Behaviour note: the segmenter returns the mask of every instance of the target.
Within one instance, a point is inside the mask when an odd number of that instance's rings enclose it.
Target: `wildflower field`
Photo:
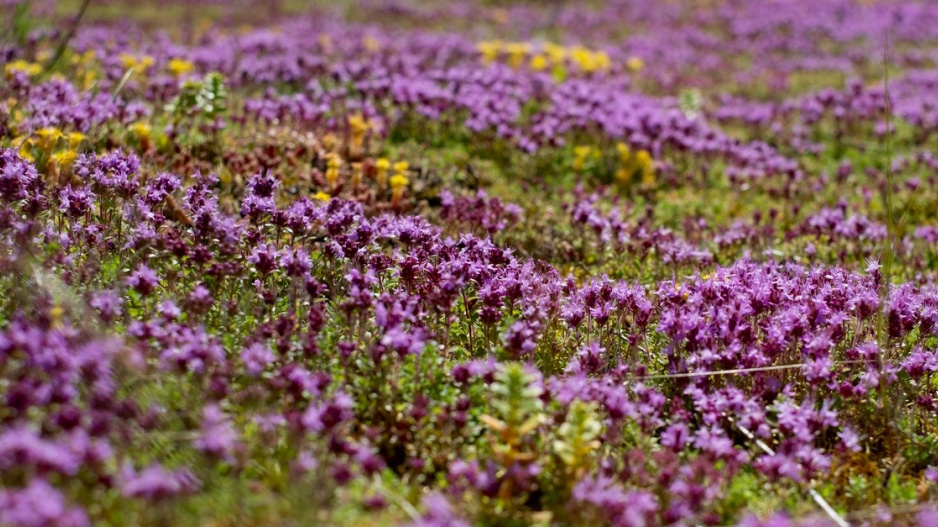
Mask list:
[[[298,1],[0,0],[0,526],[489,526],[938,525],[938,136],[938,2],[923,0]]]

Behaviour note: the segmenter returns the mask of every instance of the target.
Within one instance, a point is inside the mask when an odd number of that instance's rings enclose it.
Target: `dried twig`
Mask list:
[[[834,523],[840,527],[849,527],[849,523],[833,509],[827,501],[812,487],[808,487],[808,493],[815,502],[827,515]],[[770,448],[767,444],[760,439],[756,438],[754,434],[744,426],[731,420],[740,432],[742,432],[747,438],[755,443],[762,451],[768,455],[775,455],[774,450]]]
[[[749,368],[709,371],[648,375],[634,378],[639,380],[652,379],[688,378],[714,376],[740,374],[793,369],[800,368],[806,365],[803,363],[797,363],[795,364],[789,364]],[[839,365],[861,363],[865,363],[865,360],[851,360],[836,362],[835,365]]]

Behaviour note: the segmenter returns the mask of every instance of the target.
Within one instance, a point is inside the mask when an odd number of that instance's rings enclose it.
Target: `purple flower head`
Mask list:
[[[145,499],[151,501],[157,501],[174,497],[192,492],[198,489],[201,485],[198,479],[188,470],[168,471],[157,464],[153,464],[138,473],[129,465],[125,465],[121,471],[120,484],[121,493],[127,497]]]
[[[147,296],[155,290],[159,283],[159,278],[156,272],[142,263],[126,280],[127,284],[142,295]]]
[[[15,527],[84,527],[90,525],[88,518],[82,509],[68,506],[62,494],[41,478],[34,478],[25,489],[17,490],[7,489],[0,491],[0,524]]]
[[[238,437],[236,432],[219,406],[213,404],[206,407],[203,412],[199,438],[194,442],[194,447],[209,456],[219,458],[230,462],[234,461],[234,454],[237,447]]]
[[[426,511],[420,519],[408,525],[408,527],[468,527],[469,523],[461,519],[455,512],[445,497],[437,493],[433,493],[423,498],[423,505]]]
[[[276,359],[268,345],[262,342],[254,342],[242,350],[241,357],[249,376],[257,377]]]

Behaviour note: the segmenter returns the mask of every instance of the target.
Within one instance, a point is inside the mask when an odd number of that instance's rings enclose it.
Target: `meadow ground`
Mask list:
[[[0,38],[0,526],[169,525],[400,525],[421,526],[512,525],[938,525],[938,170],[938,3],[862,0],[506,2],[477,0],[328,2],[4,0]]]

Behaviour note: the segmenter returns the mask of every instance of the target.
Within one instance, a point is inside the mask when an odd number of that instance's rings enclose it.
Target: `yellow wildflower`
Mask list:
[[[327,169],[325,175],[327,182],[331,185],[335,185],[338,181],[340,175],[339,171],[342,161],[338,154],[332,154],[327,161]]]
[[[552,62],[557,63],[562,62],[565,58],[567,53],[565,48],[561,46],[551,43],[545,43],[543,47],[543,52],[549,57]]]
[[[6,76],[11,76],[16,72],[23,72],[30,76],[35,76],[42,72],[42,68],[41,64],[33,63],[20,59],[6,64],[5,69]]]
[[[79,132],[75,132],[68,134],[67,138],[70,148],[75,149],[85,140],[86,136]]]
[[[628,146],[624,142],[620,142],[616,144],[616,148],[621,160],[624,161],[628,160],[631,155],[631,152]]]
[[[38,146],[42,149],[48,151],[53,149],[56,145],[58,141],[63,135],[60,129],[53,127],[47,127],[36,131],[35,135],[39,137]]]
[[[35,160],[31,153],[31,148],[33,144],[32,139],[25,139],[19,149],[18,153],[21,158],[30,162],[34,162]]]
[[[407,177],[401,174],[396,174],[390,178],[390,185],[393,191],[400,191],[408,185],[409,181]]]
[[[487,64],[494,62],[497,58],[502,46],[502,41],[489,41],[481,42],[476,46],[482,56],[483,62]]]
[[[353,134],[358,133],[363,134],[367,131],[369,127],[369,123],[365,120],[361,114],[354,114],[348,117],[348,123],[350,127]]]
[[[642,185],[648,187],[653,186],[655,182],[654,162],[650,154],[645,150],[640,150],[635,157],[635,161],[642,173]]]
[[[143,141],[147,141],[150,139],[152,130],[150,125],[142,122],[138,122],[131,125],[130,130],[139,140]]]
[[[64,308],[59,305],[54,305],[49,312],[49,316],[51,327],[54,329],[59,329],[63,327],[63,322]]]
[[[593,56],[597,68],[601,70],[605,70],[609,68],[611,64],[611,59],[605,51],[597,51]]]
[[[531,58],[530,65],[533,70],[537,71],[541,71],[547,68],[548,64],[547,58],[542,54],[536,54]]]
[[[387,173],[391,166],[390,161],[386,158],[380,158],[375,161],[376,178],[379,188],[383,188],[387,181]]]
[[[122,66],[126,69],[128,69],[136,66],[138,61],[136,57],[130,54],[124,53],[118,56]]]
[[[380,158],[375,161],[375,166],[376,170],[380,172],[382,171],[387,172],[391,165],[389,160],[386,158]]]
[[[649,152],[645,150],[640,150],[636,155],[636,162],[643,171],[648,170],[648,171],[653,170],[653,161],[651,156]]]
[[[409,163],[406,161],[400,161],[393,164],[394,172],[398,174],[402,174],[408,171],[409,167]]]
[[[126,69],[134,68],[138,70],[142,73],[146,71],[149,67],[153,65],[155,61],[153,57],[147,56],[137,57],[127,53],[123,53],[119,57],[122,66]]]
[[[172,58],[167,65],[167,69],[173,76],[179,77],[193,71],[195,65],[191,62],[180,58]]]
[[[318,191],[313,197],[315,199],[324,202],[329,202],[331,198],[332,197],[328,194],[322,191]]]
[[[505,46],[505,49],[508,54],[508,63],[513,68],[518,68],[522,63],[525,56],[530,52],[530,44],[523,42],[517,43],[510,43]]]
[[[77,157],[77,152],[70,150],[65,150],[53,154],[51,159],[60,167],[65,168],[69,167],[73,164]]]
[[[582,145],[574,147],[574,157],[573,166],[574,170],[578,171],[582,170],[588,157],[589,157],[593,150],[592,146],[585,145]]]
[[[351,138],[351,146],[356,150],[361,148],[366,134],[369,128],[369,122],[365,120],[361,114],[355,114],[348,117],[348,123],[350,130]]]
[[[392,191],[392,200],[397,201],[402,197],[404,189],[407,187],[409,181],[407,177],[402,174],[396,174],[390,178],[390,184]]]

